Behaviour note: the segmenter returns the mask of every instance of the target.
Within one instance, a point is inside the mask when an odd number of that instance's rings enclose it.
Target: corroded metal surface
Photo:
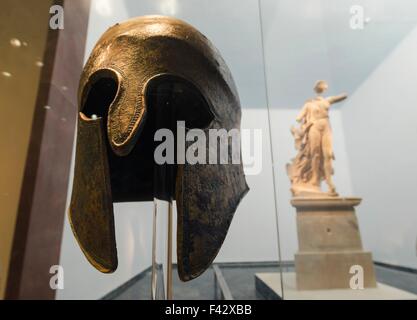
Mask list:
[[[75,165],[73,191],[69,217],[71,226],[78,241],[84,253],[91,264],[102,272],[113,272],[117,267],[117,258],[112,201],[108,171],[108,164],[106,154],[106,141],[102,127],[103,125],[101,121],[93,121],[86,119],[84,115],[80,113],[78,127],[78,139],[76,152],[77,156],[77,160]]]
[[[69,215],[74,233],[83,251],[90,262],[102,272],[113,272],[117,266],[117,257],[114,233],[112,203],[122,201],[152,201],[156,186],[165,183],[173,185],[171,196],[176,198],[178,215],[177,238],[177,258],[180,278],[185,281],[196,277],[207,269],[216,256],[224,240],[238,204],[248,190],[241,164],[184,164],[175,166],[175,178],[171,181],[154,181],[153,144],[153,134],[159,125],[152,125],[158,117],[167,115],[166,104],[181,112],[172,113],[175,120],[185,120],[187,128],[199,127],[207,131],[211,129],[240,129],[241,111],[237,91],[229,70],[218,52],[205,36],[188,24],[177,19],[159,16],[145,16],[117,24],[104,33],[94,48],[86,65],[80,82],[79,93],[80,116],[79,117],[74,185]],[[159,83],[172,84],[172,91],[163,99],[155,100],[156,88],[166,88]],[[186,149],[193,142],[186,142]],[[229,163],[231,158],[231,151],[229,146]],[[210,151],[207,144],[207,158]]]

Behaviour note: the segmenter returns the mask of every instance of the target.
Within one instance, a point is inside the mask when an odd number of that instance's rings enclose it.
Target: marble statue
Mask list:
[[[294,137],[297,155],[287,166],[287,172],[291,182],[292,199],[291,204],[296,210],[297,235],[299,248],[294,257],[295,267],[295,287],[299,290],[313,290],[346,289],[346,292],[351,292],[351,275],[350,270],[353,265],[360,265],[363,269],[363,288],[376,288],[376,282],[374,266],[371,252],[365,251],[362,244],[355,208],[361,203],[362,198],[352,197],[339,197],[332,179],[334,155],[332,141],[332,133],[329,118],[329,110],[331,105],[347,98],[346,94],[327,97],[321,95],[329,88],[325,81],[319,80],[314,87],[317,96],[305,102],[304,106],[295,120],[301,124],[297,127],[292,127],[291,131]],[[328,190],[324,191],[320,187],[323,180],[327,183]]]
[[[334,172],[332,162],[335,159],[332,144],[332,133],[329,118],[329,109],[332,104],[339,102],[347,98],[347,94],[342,94],[337,96],[323,97],[322,94],[327,90],[328,86],[326,81],[321,80],[316,83],[314,89],[318,96],[306,101],[296,120],[301,125],[297,128],[292,126],[291,131],[295,140],[295,146],[298,152],[291,164],[287,164],[287,172],[291,182],[291,189],[293,196],[338,196],[335,186],[332,180],[332,176]],[[328,192],[321,191],[321,181],[324,179],[328,187]]]

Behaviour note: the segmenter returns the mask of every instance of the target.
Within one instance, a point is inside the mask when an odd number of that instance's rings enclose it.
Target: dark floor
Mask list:
[[[375,269],[377,281],[397,288],[417,294],[417,273],[402,271],[394,269],[376,265]]]
[[[173,288],[174,298],[178,300],[210,300],[215,298],[215,281],[212,267],[199,277],[189,282],[182,282],[179,278],[175,267],[173,273]],[[151,271],[149,270],[138,280],[116,292],[111,293],[106,299],[123,300],[150,300],[151,296]]]
[[[264,298],[255,290],[255,274],[261,272],[279,272],[278,264],[272,263],[244,263],[242,264],[218,264],[225,280],[229,288],[234,299],[253,300]],[[211,268],[198,278],[189,282],[181,282],[174,268],[173,290],[174,299],[181,300],[208,299],[220,299],[219,288],[216,283],[214,273],[212,268]],[[375,265],[377,281],[386,284],[417,294],[417,273],[399,270],[379,265]],[[117,289],[105,297],[105,299],[131,299],[135,300],[142,299],[150,299],[150,292],[151,272],[147,271],[137,279]],[[295,270],[292,265],[283,266],[283,272]]]

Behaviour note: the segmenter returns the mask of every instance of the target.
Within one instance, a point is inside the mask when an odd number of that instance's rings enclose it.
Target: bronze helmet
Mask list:
[[[180,20],[162,16],[145,16],[132,19],[109,28],[102,36],[94,48],[84,68],[79,85],[79,112],[74,180],[69,215],[72,230],[83,252],[91,264],[102,272],[108,273],[116,270],[118,264],[114,225],[113,202],[151,201],[156,197],[162,199],[175,199],[177,204],[177,257],[179,277],[185,281],[196,278],[209,267],[222,245],[239,202],[248,191],[242,164],[191,164],[187,163],[156,167],[154,159],[155,142],[154,135],[157,128],[170,127],[174,130],[173,121],[184,120],[186,129],[200,128],[206,133],[211,129],[240,129],[241,109],[237,91],[230,72],[217,50],[204,35],[188,24]],[[185,149],[194,143],[186,140]],[[228,146],[229,160],[232,152]]]

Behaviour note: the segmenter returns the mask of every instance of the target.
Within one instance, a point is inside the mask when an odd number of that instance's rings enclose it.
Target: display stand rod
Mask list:
[[[173,298],[172,277],[172,221],[173,219],[172,214],[173,216],[172,207],[172,201],[169,201],[168,210],[168,220],[167,233],[168,237],[167,242],[167,300],[172,300]]]
[[[157,271],[158,265],[156,260],[157,232],[157,202],[155,198],[154,200],[153,218],[152,239],[152,266],[151,287],[151,296],[152,300],[157,300],[158,296],[157,295]]]
[[[151,298],[154,300],[166,299],[167,300],[172,300],[173,296],[172,272],[173,268],[172,263],[172,250],[173,218],[172,201],[162,201],[154,198],[153,223],[152,250],[152,265],[151,288]],[[167,208],[160,208],[166,206],[164,205],[167,204]]]

